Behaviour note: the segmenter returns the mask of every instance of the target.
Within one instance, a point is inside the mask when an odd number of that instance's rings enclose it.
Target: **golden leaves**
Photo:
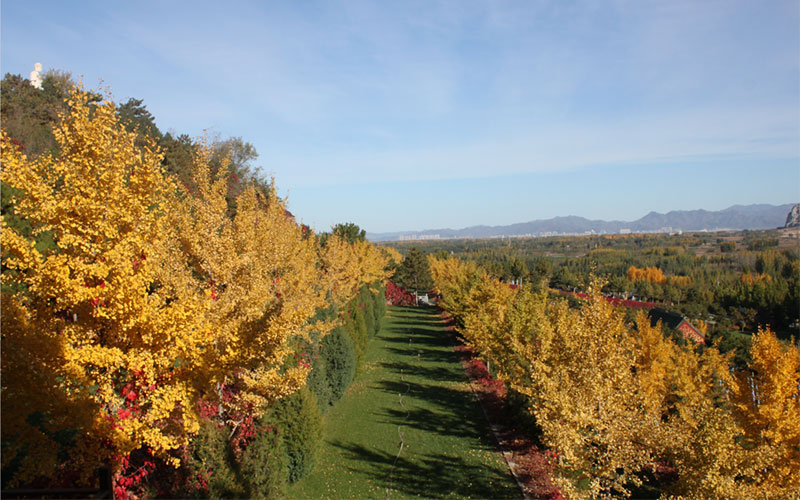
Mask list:
[[[247,185],[235,200],[235,211],[229,211],[226,163],[212,172],[209,149],[200,147],[195,162],[196,192],[181,191],[162,171],[160,154],[152,141],[137,148],[136,135],[123,130],[112,102],[91,105],[87,94],[78,89],[69,100],[69,110],[55,132],[61,154],[29,160],[2,134],[2,180],[23,193],[15,202],[16,213],[30,222],[35,234],[51,231],[56,248],[40,253],[24,235],[2,223],[4,284],[16,293],[3,295],[3,461],[21,460],[18,481],[50,473],[55,464],[53,436],[62,431],[77,432],[78,466],[89,470],[111,456],[147,446],[167,462],[176,463],[173,451],[187,443],[198,428],[196,405],[201,398],[218,399],[228,416],[243,412],[257,416],[273,402],[304,385],[309,368],[290,364],[295,340],[305,338],[311,328],[332,328],[332,324],[309,324],[316,310],[326,306],[326,294],[335,289],[340,300],[348,300],[360,284],[385,279],[388,257],[366,241],[344,246],[334,239],[325,251],[288,216],[274,186]],[[30,415],[48,415],[46,421],[36,422]]]
[[[755,479],[758,484],[774,485],[776,491],[783,494],[800,491],[800,399],[797,394],[800,383],[800,348],[796,345],[783,345],[769,329],[760,329],[754,337],[751,352],[752,361],[749,371],[738,375],[731,391],[735,416],[742,427],[747,441],[752,448],[750,457],[757,462]]]
[[[320,258],[323,274],[323,281],[334,303],[338,305],[343,304],[353,297],[362,284],[386,280],[392,273],[388,270],[389,256],[380,249],[365,241],[357,240],[350,243],[337,234],[330,234],[326,240],[324,246],[320,250]]]
[[[164,393],[178,394],[186,402],[193,391],[169,370],[175,360],[198,348],[198,341],[173,342],[202,322],[198,316],[186,313],[187,302],[152,292],[161,285],[158,257],[177,251],[175,233],[163,216],[173,203],[174,186],[162,176],[161,159],[154,147],[136,148],[133,135],[118,125],[113,103],[90,107],[87,95],[77,90],[70,102],[71,110],[55,133],[62,154],[29,161],[11,148],[3,147],[3,180],[24,192],[14,207],[38,232],[51,231],[56,248],[44,254],[27,248],[25,239],[13,229],[3,227],[4,249],[16,274],[4,273],[4,281],[19,291],[3,301],[12,304],[29,304],[22,315],[3,315],[4,342],[17,346],[23,356],[7,363],[8,371],[25,376],[51,377],[51,382],[25,394],[16,393],[14,379],[4,391],[4,401],[24,415],[40,412],[61,416],[51,421],[52,431],[75,430],[96,440],[92,454],[83,458],[96,463],[107,459],[112,450],[124,453],[145,444],[163,453],[186,442],[186,426],[169,429],[157,409]],[[145,379],[164,388],[160,391],[138,391],[138,399],[121,401],[119,389],[127,383],[143,384]],[[26,454],[18,480],[42,470],[33,464],[40,457]],[[26,436],[31,426],[25,421],[3,428],[4,436]],[[57,350],[35,368],[23,358],[40,359],[46,340]],[[146,422],[151,423],[145,441],[138,429]],[[99,448],[107,440],[112,447]],[[63,408],[81,409],[71,413]]]
[[[638,268],[635,266],[630,266],[627,272],[628,279],[632,281],[648,281],[652,283],[662,284],[666,282],[666,278],[660,268],[648,266],[642,269]]]
[[[501,379],[529,398],[531,409],[543,431],[543,441],[558,453],[555,481],[569,498],[627,496],[631,487],[640,483],[642,470],[654,470],[659,462],[675,468],[679,479],[667,487],[665,495],[684,495],[688,498],[790,498],[800,490],[800,351],[796,345],[785,346],[767,329],[755,334],[749,369],[733,376],[729,358],[712,346],[698,351],[694,346],[680,347],[640,313],[633,327],[599,293],[603,282],[592,281],[592,299],[577,309],[570,309],[564,301],[551,302],[545,293],[536,295],[524,289],[514,293],[471,263],[431,258],[431,269],[442,306],[455,317],[467,342],[494,366]]]

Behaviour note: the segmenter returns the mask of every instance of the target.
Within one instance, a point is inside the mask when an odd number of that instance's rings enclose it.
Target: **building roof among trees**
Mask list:
[[[653,327],[660,321],[662,325],[682,332],[684,337],[700,344],[705,342],[705,338],[702,333],[698,330],[683,316],[677,313],[658,308],[652,308],[648,314]]]

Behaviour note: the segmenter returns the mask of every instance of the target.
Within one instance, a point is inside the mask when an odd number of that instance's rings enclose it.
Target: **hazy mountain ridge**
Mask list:
[[[764,204],[735,205],[719,211],[695,210],[671,211],[665,214],[651,212],[639,219],[631,222],[617,221],[592,220],[577,216],[563,216],[502,226],[474,226],[461,229],[437,229],[384,233],[366,233],[369,239],[375,241],[389,241],[403,239],[463,238],[482,238],[506,236],[544,236],[558,234],[572,234],[597,233],[616,234],[624,230],[633,232],[718,230],[769,229],[781,227],[785,224],[788,213],[792,210],[793,204],[774,205]]]

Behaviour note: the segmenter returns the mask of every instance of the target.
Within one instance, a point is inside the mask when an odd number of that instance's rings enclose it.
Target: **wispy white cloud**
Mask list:
[[[793,158],[800,157],[800,27],[800,3],[790,0],[762,4],[736,0],[697,2],[692,0],[580,2],[540,1],[477,2],[472,0],[391,2],[362,1],[290,3],[243,1],[223,5],[213,1],[112,3],[96,1],[67,4],[34,1],[3,4],[2,56],[5,70],[27,74],[33,61],[87,75],[89,85],[102,75],[120,98],[142,97],[162,128],[198,134],[205,128],[251,141],[262,155],[258,162],[276,174],[280,185],[303,187],[403,180],[474,178],[502,174],[567,171],[599,165],[645,164],[678,158],[696,163],[710,157]],[[35,35],[20,28],[35,11],[44,29]]]
[[[407,148],[369,153],[357,152],[316,156],[312,151],[309,155],[295,154],[289,158],[267,153],[265,159],[289,184],[299,186],[375,182],[470,178],[521,173],[557,171],[588,167],[593,165],[636,164],[645,165],[679,159],[700,165],[708,158],[735,156],[766,160],[797,157],[798,147],[796,112],[790,108],[749,108],[736,109],[707,108],[616,120],[612,123],[594,122],[567,122],[544,125],[494,140],[427,148]]]

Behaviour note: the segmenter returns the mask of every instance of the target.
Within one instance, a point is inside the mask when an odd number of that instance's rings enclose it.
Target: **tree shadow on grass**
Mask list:
[[[468,412],[478,407],[473,395],[466,386],[458,387],[445,387],[441,385],[427,384],[406,380],[383,380],[375,383],[373,387],[390,394],[402,394],[406,405],[420,406],[438,409],[456,414]]]
[[[447,323],[440,318],[424,318],[408,316],[395,316],[393,319],[395,320],[393,327],[397,328],[401,328],[413,325],[414,326],[421,326],[425,328],[431,328],[442,329]]]
[[[437,316],[403,315],[393,315],[390,325],[396,328],[411,327],[420,326],[427,329],[436,329],[445,330],[450,323],[449,321]]]
[[[396,407],[388,408],[377,414],[383,417],[381,423],[407,426],[413,429],[438,435],[450,435],[462,438],[473,438],[485,448],[494,448],[493,442],[489,439],[490,433],[486,422],[471,392],[439,386],[400,381],[380,381],[375,387],[387,393],[402,395],[405,408]]]
[[[435,349],[444,352],[451,353],[454,343],[454,339],[451,333],[437,328],[417,328],[404,329],[392,328],[385,329],[382,339],[382,341],[397,345],[398,350],[401,345],[412,354],[414,349],[424,348]]]
[[[384,368],[392,371],[396,374],[402,374],[442,383],[457,382],[466,382],[463,369],[459,365],[455,364],[444,366],[427,366],[417,363],[412,363],[400,361],[384,362],[379,364]]]
[[[434,306],[429,306],[422,305],[418,306],[396,306],[389,309],[394,316],[411,316],[415,317],[424,316],[441,319],[439,315],[441,310]]]
[[[416,329],[405,330],[396,334],[384,336],[382,341],[390,344],[383,348],[394,355],[406,357],[410,360],[418,357],[427,362],[438,362],[457,363],[460,359],[459,355],[453,351],[453,339],[451,335],[440,330],[428,330],[416,328]]]
[[[445,347],[451,345],[451,342],[448,333],[440,328],[433,326],[429,328],[417,326],[407,328],[394,326],[383,329],[383,340],[396,343],[407,343],[409,338],[412,338],[412,342],[418,342],[430,346]]]
[[[423,432],[438,436],[452,436],[462,439],[474,439],[478,444],[474,448],[484,450],[498,451],[495,443],[490,440],[488,428],[484,425],[476,424],[474,420],[468,422],[467,415],[457,415],[445,412],[439,412],[425,408],[418,408],[410,410],[386,409],[379,416],[383,417],[379,422],[383,424],[393,424],[400,425],[415,432]],[[482,415],[476,413],[468,418],[483,419]],[[421,439],[425,438],[424,434]]]
[[[417,345],[416,347],[400,348],[386,347],[385,350],[395,355],[405,357],[411,359],[419,359],[420,362],[429,363],[451,363],[458,362],[460,358],[453,351],[445,351],[437,349],[427,349]]]
[[[522,498],[521,493],[507,472],[490,469],[486,466],[469,464],[463,458],[434,453],[404,457],[369,449],[352,443],[334,442],[333,445],[341,449],[349,459],[369,463],[369,468],[350,468],[354,472],[367,476],[384,488],[388,488],[390,498],[392,490],[407,495],[428,498],[478,498],[493,499]]]

